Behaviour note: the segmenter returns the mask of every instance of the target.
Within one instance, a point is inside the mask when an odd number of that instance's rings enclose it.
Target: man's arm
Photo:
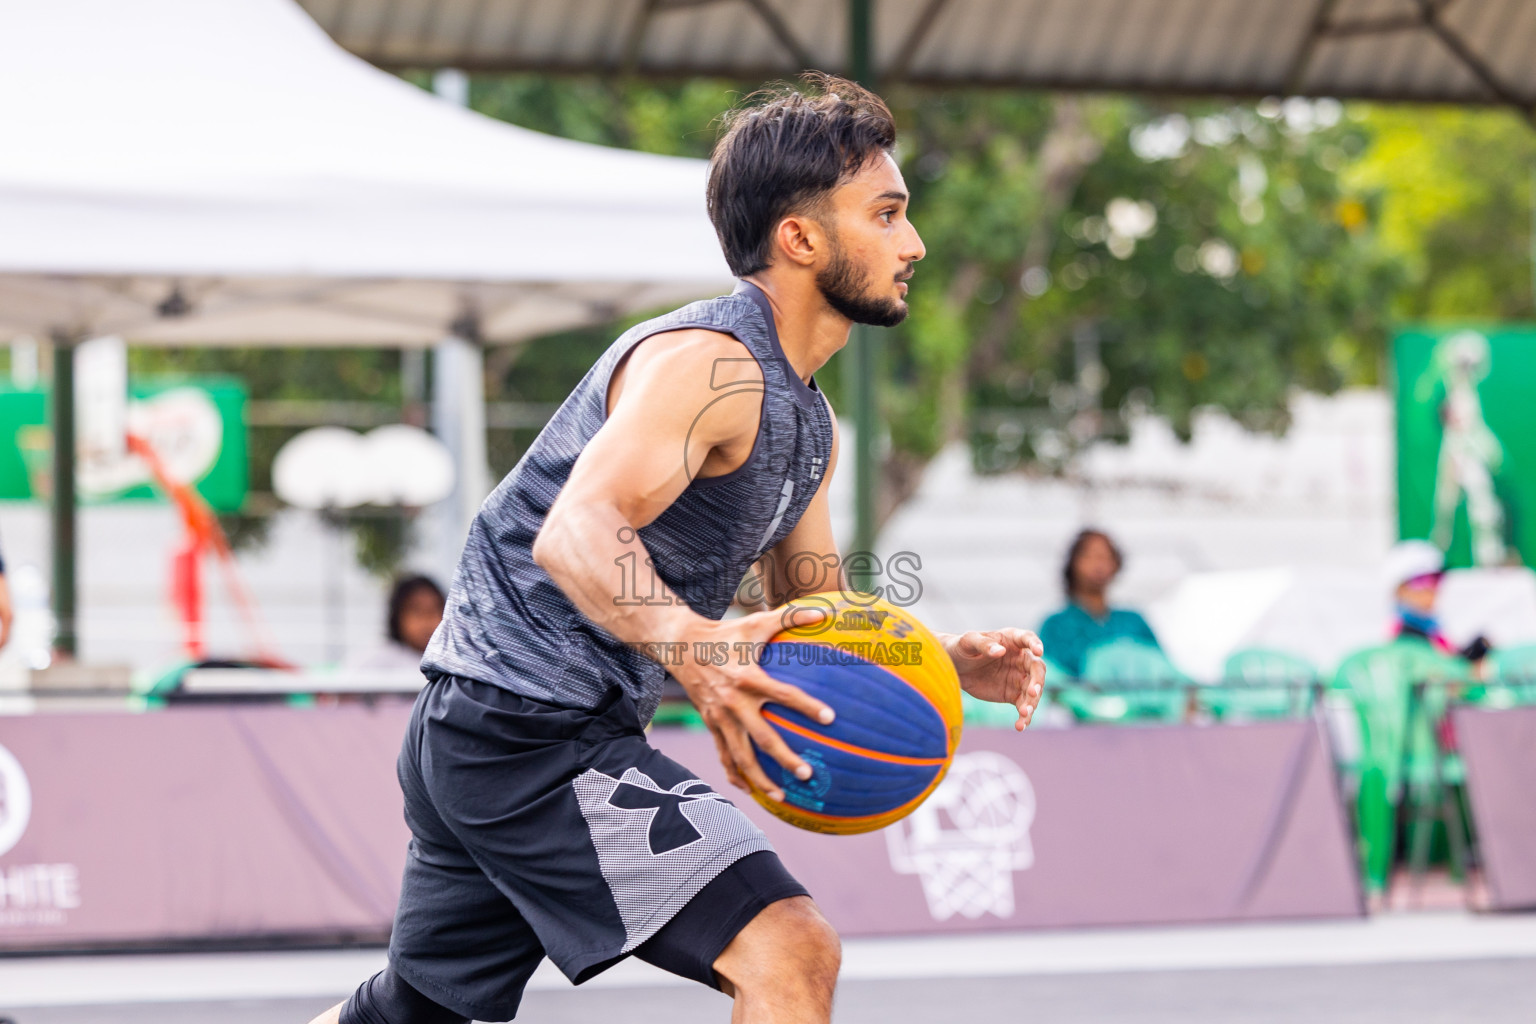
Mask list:
[[[833,711],[797,688],[773,680],[757,664],[732,656],[721,666],[695,656],[695,650],[742,650],[737,644],[761,644],[787,625],[814,622],[814,613],[804,613],[796,623],[783,623],[778,612],[765,612],[720,622],[699,615],[653,575],[638,530],[656,519],[712,460],[740,461],[750,452],[758,428],[762,390],[736,387],[724,393],[711,385],[720,360],[741,364],[742,346],[732,337],[701,329],[660,334],[640,344],[629,356],[607,420],[578,457],[533,546],[533,556],[587,619],[665,664],[694,702],[714,736],[727,773],[738,786],[747,778],[776,800],[783,797],[758,765],[751,742],[804,780],[812,771],[762,718],[761,707],[771,700],[828,723]]]
[[[816,492],[795,527],[763,557],[758,566],[764,580],[765,596],[771,606],[777,606],[809,594],[846,589],[846,583],[831,523],[829,489],[838,458],[839,434],[837,421],[828,404],[828,412],[832,426],[832,442],[826,470]]]

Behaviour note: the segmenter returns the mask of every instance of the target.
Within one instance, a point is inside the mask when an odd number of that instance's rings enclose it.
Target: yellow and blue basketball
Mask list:
[[[825,726],[779,704],[766,704],[763,717],[814,770],[811,779],[802,782],[759,749],[757,759],[767,775],[786,795],[780,803],[753,789],[753,795],[768,811],[796,826],[817,832],[849,834],[871,831],[893,823],[914,810],[941,782],[957,747],[963,725],[960,689],[956,668],[936,637],[908,612],[870,595],[832,592],[800,599],[790,604],[828,612],[817,624],[782,630],[765,646],[759,664],[773,678],[798,687],[834,709],[835,722]]]

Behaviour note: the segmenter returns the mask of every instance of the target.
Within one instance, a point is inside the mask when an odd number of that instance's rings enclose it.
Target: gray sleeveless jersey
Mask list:
[[[741,467],[723,476],[695,479],[657,519],[639,531],[655,569],[628,558],[611,568],[612,599],[633,604],[652,597],[652,574],[703,616],[721,619],[750,565],[794,528],[820,484],[831,454],[831,416],[821,392],[800,380],[784,356],[765,295],[754,285],[742,281],[732,295],[695,303],[630,329],[604,353],[546,425],[517,465],[486,500],[473,523],[449,592],[445,615],[425,653],[421,668],[430,676],[448,673],[496,685],[528,697],[567,706],[594,708],[615,685],[631,696],[644,723],[655,713],[666,671],[658,662],[625,645],[581,614],[531,556],[531,546],[579,454],[605,421],[609,377],[624,355],[648,336],[684,328],[705,328],[733,335],[746,346],[740,360],[721,360],[710,383],[722,396],[745,389],[762,395],[760,423],[752,452]],[[742,372],[749,357],[761,367],[762,384]]]

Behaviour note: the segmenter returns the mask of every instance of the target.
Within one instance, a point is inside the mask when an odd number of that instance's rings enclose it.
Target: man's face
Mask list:
[[[867,163],[858,174],[837,188],[826,201],[826,212],[820,220],[831,242],[827,261],[817,272],[816,282],[829,306],[852,322],[887,327],[900,323],[908,314],[906,281],[913,273],[913,264],[926,253],[914,226],[906,218],[908,193],[898,167],[889,154]]]

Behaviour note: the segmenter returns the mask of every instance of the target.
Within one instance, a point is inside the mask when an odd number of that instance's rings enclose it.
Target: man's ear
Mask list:
[[[792,264],[807,267],[814,266],[818,256],[827,246],[826,235],[820,224],[812,218],[803,214],[792,214],[781,219],[774,232],[775,256],[781,256]]]

